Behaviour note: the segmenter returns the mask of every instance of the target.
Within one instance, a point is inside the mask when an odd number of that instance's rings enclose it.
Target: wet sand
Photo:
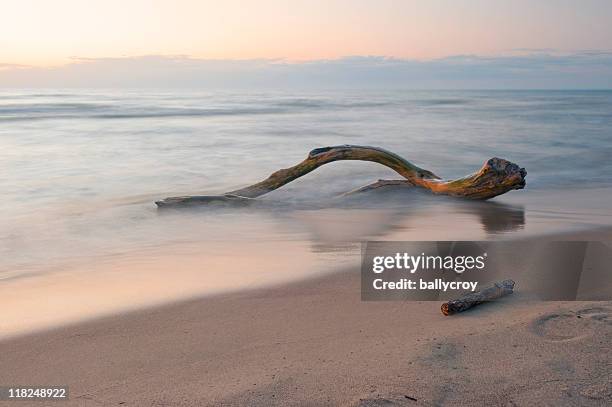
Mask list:
[[[70,400],[57,405],[91,406],[314,405],[379,406],[406,405],[483,406],[541,405],[598,406],[612,404],[612,383],[608,377],[612,360],[612,302],[537,302],[521,291],[520,282],[514,295],[456,316],[443,317],[439,302],[363,302],[360,298],[360,276],[357,265],[350,266],[356,247],[346,248],[347,235],[364,234],[341,226],[345,220],[354,225],[355,213],[329,211],[304,221],[313,237],[310,241],[242,242],[240,256],[220,251],[213,244],[202,254],[202,244],[168,251],[171,257],[144,256],[146,263],[121,257],[87,267],[87,273],[54,274],[4,281],[0,292],[5,306],[1,327],[14,333],[0,340],[0,385],[69,385]],[[612,241],[611,228],[587,229],[528,235],[531,239]],[[383,226],[384,238],[400,240],[415,236],[424,228]],[[487,225],[516,227],[514,211],[508,223],[497,208],[482,219],[496,221]],[[201,291],[235,289],[232,279],[239,279],[243,291],[202,295]],[[586,287],[609,296],[610,287],[603,287],[599,278]],[[203,272],[207,269],[230,279],[227,286]],[[321,269],[321,260],[334,258],[335,271]],[[441,228],[431,231],[433,239],[451,235]],[[376,236],[369,223],[363,222],[368,235]],[[252,280],[244,285],[245,272],[253,273]],[[465,229],[456,227],[455,235],[465,234]],[[518,233],[504,238],[525,238]],[[40,330],[25,334],[33,326]],[[342,266],[341,257],[350,264]],[[373,224],[386,225],[378,219]]]
[[[531,302],[521,298],[520,291],[494,304],[488,304],[460,315],[445,318],[439,311],[440,302],[361,302],[358,272],[346,271],[283,286],[209,297],[90,321],[2,342],[0,384],[70,385],[70,401],[58,405],[90,406],[109,405],[137,406],[268,405],[353,405],[368,406],[407,405],[563,405],[600,406],[612,402],[612,386],[609,375],[612,358],[612,302]]]

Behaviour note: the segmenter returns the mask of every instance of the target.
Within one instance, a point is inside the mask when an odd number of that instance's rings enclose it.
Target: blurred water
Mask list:
[[[230,93],[75,90],[31,91],[19,90],[0,93],[0,280],[61,269],[66,263],[141,253],[154,247],[158,252],[185,242],[198,244],[203,254],[212,242],[301,241],[311,253],[333,253],[335,246],[324,242],[356,241],[369,238],[448,238],[487,238],[497,234],[612,223],[608,192],[612,185],[612,91],[352,91],[317,93]],[[527,190],[511,193],[483,206],[411,194],[350,204],[331,214],[325,211],[330,197],[383,177],[398,177],[375,163],[336,162],[265,197],[271,206],[237,211],[205,211],[159,214],[152,201],[171,195],[220,193],[266,178],[271,172],[300,162],[312,148],[346,143],[385,147],[446,178],[461,176],[478,169],[486,159],[498,155],[528,168]]]

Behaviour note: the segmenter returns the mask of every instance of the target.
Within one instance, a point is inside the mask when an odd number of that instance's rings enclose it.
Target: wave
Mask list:
[[[200,117],[227,116],[271,114],[287,113],[287,109],[277,108],[273,107],[267,108],[248,108],[212,109],[168,108],[164,109],[154,108],[121,109],[115,108],[110,109],[106,108],[100,109],[93,106],[84,109],[82,105],[78,105],[74,108],[54,105],[52,108],[39,108],[5,109],[0,106],[0,121],[19,121],[42,120],[65,119],[133,119],[143,118]]]
[[[429,100],[423,100],[422,103],[426,105],[464,105],[469,103],[472,101],[465,99],[433,99]]]
[[[104,104],[83,102],[79,103],[56,102],[52,103],[0,103],[0,121],[20,121],[66,119],[127,119],[150,118],[235,116],[250,115],[297,113],[315,110],[328,110],[362,108],[373,108],[387,106],[390,102],[343,102],[301,99],[290,100],[272,101],[266,105],[265,103],[252,101],[252,106],[246,105],[212,108],[182,107],[167,107],[126,104]]]

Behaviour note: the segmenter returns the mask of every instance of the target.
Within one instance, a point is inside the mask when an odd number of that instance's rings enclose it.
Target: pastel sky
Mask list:
[[[190,88],[353,87],[468,88],[533,88],[612,89],[612,0],[204,0],[0,0],[0,87],[183,87]]]
[[[371,55],[415,59],[432,59],[455,55],[488,55],[504,53],[518,49],[552,49],[564,51],[607,50],[612,49],[612,0],[307,0],[108,0],[98,1],[68,0],[0,0],[0,64],[55,66],[71,62],[73,58],[111,58],[150,55],[180,55],[206,59],[238,59],[279,58],[302,61],[339,58],[354,55]]]

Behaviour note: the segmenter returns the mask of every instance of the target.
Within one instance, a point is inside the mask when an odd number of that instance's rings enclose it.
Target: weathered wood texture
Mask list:
[[[420,168],[394,153],[377,147],[346,145],[318,148],[311,151],[305,160],[292,167],[276,171],[263,181],[222,195],[214,196],[191,196],[166,198],[155,203],[160,207],[168,206],[205,204],[211,202],[238,202],[240,198],[255,198],[279,188],[327,163],[343,160],[357,160],[375,162],[391,168],[406,180],[388,181],[383,181],[363,187],[361,191],[392,184],[407,184],[427,189],[435,194],[439,194],[463,197],[471,199],[488,199],[514,189],[522,189],[525,185],[526,170],[515,164],[501,158],[492,158],[486,161],[479,171],[460,179],[445,181],[430,171]]]
[[[467,294],[457,299],[442,304],[441,310],[444,315],[450,315],[462,312],[485,302],[491,301],[512,293],[514,288],[515,282],[512,280],[503,280],[505,281],[495,283],[491,286],[479,291]]]

